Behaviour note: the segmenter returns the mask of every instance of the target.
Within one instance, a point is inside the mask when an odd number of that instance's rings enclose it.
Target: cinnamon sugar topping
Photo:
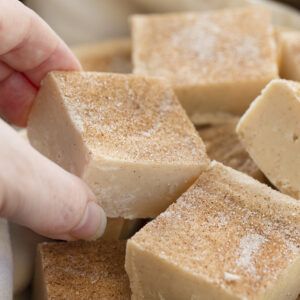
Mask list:
[[[56,72],[52,75],[58,86],[63,100],[68,109],[69,115],[82,135],[84,141],[94,156],[111,157],[115,159],[131,161],[141,161],[159,163],[174,163],[178,161],[190,163],[201,160],[204,154],[204,146],[168,84],[163,80],[132,75],[96,73]]]
[[[142,249],[197,277],[201,278],[226,290],[240,299],[253,299],[275,286],[283,271],[300,259],[300,203],[289,197],[279,193],[241,173],[214,162],[210,170],[200,176],[198,180],[177,202],[171,206],[155,220],[146,226],[132,238],[132,242]]]
[[[278,73],[277,66],[277,56],[270,13],[260,7],[229,9],[202,13],[196,12],[143,16],[136,16],[132,17],[133,39],[133,54],[134,72],[138,74],[159,75],[170,79],[176,86],[200,84],[215,84],[221,82],[226,82],[251,80],[260,78]]]

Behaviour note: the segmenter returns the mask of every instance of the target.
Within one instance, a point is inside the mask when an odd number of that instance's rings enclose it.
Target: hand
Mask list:
[[[61,168],[44,157],[23,140],[16,132],[0,119],[0,216],[30,228],[38,233],[52,238],[69,240],[78,239],[91,239],[101,236],[105,228],[106,218],[102,208],[94,202],[94,196],[87,186],[78,178],[68,173]],[[30,10],[16,0],[0,0],[0,114],[10,122],[19,125],[25,125],[33,101],[42,80],[46,73],[52,70],[75,70],[80,68],[80,64],[60,38],[51,30],[49,26]]]
[[[80,64],[66,45],[52,30],[42,19],[31,10],[16,0],[0,0],[0,93],[1,97],[0,102],[0,114],[10,122],[20,126],[25,126],[30,108],[41,81],[46,74],[52,70],[76,70],[80,68]]]

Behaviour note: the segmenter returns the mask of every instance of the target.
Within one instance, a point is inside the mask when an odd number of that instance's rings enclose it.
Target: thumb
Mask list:
[[[5,142],[0,144],[0,162],[1,166],[0,175],[0,216],[30,228],[38,233],[51,238],[69,240],[80,239],[84,239],[88,240],[98,238],[103,234],[106,224],[106,217],[104,211],[95,201],[94,196],[85,183],[75,176],[70,174],[40,154],[21,138],[15,131],[2,121],[0,119],[0,139]]]

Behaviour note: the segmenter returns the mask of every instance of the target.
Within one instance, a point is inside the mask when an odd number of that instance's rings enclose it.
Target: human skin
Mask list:
[[[95,203],[94,195],[82,180],[67,172],[40,154],[21,138],[7,123],[0,119],[0,216],[22,225],[26,226],[40,234],[53,238],[66,240],[83,239],[94,239],[100,237],[104,232],[106,224],[106,216],[101,207]],[[32,11],[16,0],[0,0],[0,116],[8,122],[20,126],[26,126],[29,112],[42,80],[47,73],[52,70],[77,70],[81,68],[79,63],[67,46],[53,31],[47,24]]]

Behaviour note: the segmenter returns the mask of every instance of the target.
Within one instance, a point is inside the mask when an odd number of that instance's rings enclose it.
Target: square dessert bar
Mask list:
[[[238,124],[237,131],[241,141],[257,165],[266,176],[279,190],[296,198],[300,198],[300,131],[300,84],[292,81],[282,80],[277,79],[268,84],[261,94],[251,105]]]
[[[164,210],[186,190],[208,166],[208,159],[205,152],[205,147],[197,132],[179,103],[172,89],[165,80],[134,75],[85,72],[55,72],[49,74],[44,80],[29,117],[28,133],[31,144],[43,154],[67,170],[83,178],[96,195],[99,203],[104,209],[108,217],[113,218],[123,217],[129,219],[154,217]]]
[[[238,122],[238,118],[233,118],[227,121],[226,123],[212,126],[196,126],[198,132],[204,143],[206,147],[207,154],[211,160],[215,160],[222,163],[227,166],[247,174],[252,177],[262,182],[266,182],[266,178],[253,161],[249,155],[240,141],[235,131]]]
[[[199,299],[204,300],[221,299],[296,299],[300,291],[300,202],[276,191],[246,175],[216,162],[212,162],[210,170],[200,176],[196,183],[162,214],[143,228],[127,242],[126,270],[129,275],[133,299]]]
[[[254,7],[230,9],[200,13],[196,12],[146,15],[137,15],[132,17],[133,63],[134,73],[146,75],[162,76],[170,80],[183,106],[191,117],[200,113],[205,114],[220,112],[225,112],[235,114],[242,114],[263,88],[272,79],[278,77],[278,55],[276,47],[270,13],[259,6]]]
[[[70,299],[74,300],[91,299],[108,299],[112,300],[129,299],[131,295],[128,278],[124,268],[126,241],[110,242],[99,240],[95,242],[45,243],[39,245],[37,256],[36,271],[34,283],[34,299],[39,300],[53,300]]]

